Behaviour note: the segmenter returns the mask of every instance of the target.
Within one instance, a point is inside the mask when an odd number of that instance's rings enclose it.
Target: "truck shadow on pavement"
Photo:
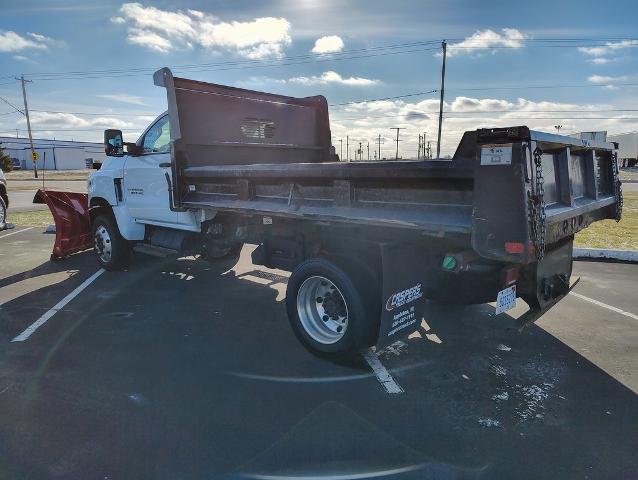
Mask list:
[[[379,352],[380,359],[405,392],[388,396],[361,358],[343,364],[327,362],[307,353],[289,330],[283,303],[286,276],[241,263],[225,272],[202,260],[136,258],[128,272],[107,272],[23,344],[9,344],[0,355],[0,444],[4,445],[0,473],[29,473],[32,478],[108,476],[112,478],[259,478],[311,474],[316,476],[389,474],[397,478],[636,478],[638,443],[638,400],[635,393],[535,324],[518,333],[516,320],[506,315],[494,317],[490,306],[457,307],[430,305],[418,334]],[[0,281],[4,287],[47,275],[76,270],[66,280],[36,288],[1,305],[1,338],[5,343],[96,270],[89,251],[58,263],[47,263]]]

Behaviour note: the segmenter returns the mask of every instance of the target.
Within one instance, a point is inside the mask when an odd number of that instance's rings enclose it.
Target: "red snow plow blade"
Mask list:
[[[54,218],[56,229],[56,238],[51,258],[59,259],[69,255],[92,247],[92,242],[88,209],[88,195],[84,193],[48,190],[39,189],[34,196],[33,203],[40,204],[46,203]]]

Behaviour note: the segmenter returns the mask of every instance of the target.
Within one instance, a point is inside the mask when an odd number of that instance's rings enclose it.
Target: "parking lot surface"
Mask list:
[[[191,258],[159,259],[137,255],[127,272],[100,272],[89,251],[55,263],[48,260],[54,238],[37,228],[18,227],[0,234],[0,442],[0,478],[200,479],[221,478],[412,478],[416,479],[501,478],[637,478],[638,469],[638,299],[635,294],[638,265],[576,262],[574,274],[582,279],[573,292],[536,323],[520,330],[516,317],[525,309],[495,317],[489,304],[468,307],[429,305],[419,331],[403,342],[372,354],[400,389],[390,394],[362,355],[336,363],[311,355],[297,342],[286,320],[284,303],[287,273],[252,266],[247,246],[237,266],[214,264]]]

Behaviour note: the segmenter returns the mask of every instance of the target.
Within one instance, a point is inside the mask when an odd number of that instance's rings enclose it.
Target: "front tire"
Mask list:
[[[122,237],[120,233],[114,218],[109,215],[99,215],[93,223],[93,228],[94,250],[96,258],[101,267],[110,271],[122,269],[127,265],[130,259],[131,247],[130,243]]]
[[[366,289],[366,283],[358,280],[333,263],[323,259],[310,259],[300,264],[293,272],[288,282],[286,297],[287,314],[292,328],[298,339],[312,352],[321,354],[342,355],[351,354],[370,344],[377,324],[373,307],[374,303],[370,297],[374,294]]]

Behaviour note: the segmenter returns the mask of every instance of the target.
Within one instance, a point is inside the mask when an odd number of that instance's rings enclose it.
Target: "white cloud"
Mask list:
[[[503,28],[500,34],[490,29],[477,31],[473,34],[460,42],[448,44],[447,56],[459,55],[465,53],[481,52],[487,49],[499,47],[505,47],[517,49],[523,47],[524,42],[529,36],[519,30],[511,28]]]
[[[592,63],[596,65],[604,65],[612,62],[616,60],[604,57],[596,57],[589,60]]]
[[[638,46],[638,40],[624,40],[617,42],[606,42],[603,46],[587,47],[579,47],[578,50],[583,53],[590,56],[597,57],[601,57],[615,53],[619,50]]]
[[[52,38],[39,34],[31,32],[28,32],[27,35],[33,38],[36,42],[41,43],[47,44],[48,43],[53,43],[54,41]]]
[[[156,33],[145,30],[131,29],[128,34],[128,41],[133,44],[143,46],[161,53],[166,53],[172,49],[173,49],[173,43],[167,39]]]
[[[628,80],[628,76],[619,76],[615,77],[611,76],[591,75],[588,79],[589,82],[597,84],[608,84],[616,82],[622,82]]]
[[[95,96],[98,97],[119,102],[137,105],[146,105],[142,97],[126,94],[100,94]]]
[[[120,9],[121,16],[112,18],[111,21],[117,24],[129,24],[127,41],[163,53],[178,49],[191,48],[196,45],[213,50],[223,49],[247,58],[256,59],[282,56],[284,47],[292,43],[289,33],[291,25],[285,18],[263,17],[243,22],[236,21],[224,22],[213,16],[197,10],[177,11],[173,12],[159,9],[155,7],[146,7],[138,3],[125,3]]]
[[[45,50],[49,48],[47,44],[54,43],[53,39],[36,33],[28,33],[29,38],[24,37],[12,31],[0,31],[0,52],[17,52],[28,49],[32,49]]]
[[[121,119],[110,117],[97,117],[88,119],[80,117],[76,115],[67,113],[59,113],[37,112],[33,111],[30,115],[31,123],[35,126],[42,128],[62,129],[69,128],[89,128],[93,127],[100,128],[129,128],[134,127],[134,123],[122,121]],[[26,122],[23,118],[17,122],[21,124]]]
[[[316,40],[314,46],[311,51],[315,53],[321,54],[337,52],[341,51],[344,47],[344,43],[341,37],[334,35],[322,37]]]
[[[317,76],[303,76],[293,77],[285,81],[287,82],[305,85],[312,85],[339,84],[351,86],[371,86],[380,83],[379,80],[360,77],[343,77],[338,73],[334,71],[327,71]]]

